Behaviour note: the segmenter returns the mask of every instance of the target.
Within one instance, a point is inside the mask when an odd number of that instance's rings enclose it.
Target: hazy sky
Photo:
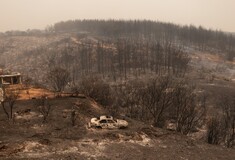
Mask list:
[[[0,0],[0,31],[13,30],[23,30],[35,28],[43,29],[48,25],[53,24],[59,21],[73,19],[147,19],[168,22],[173,22],[179,24],[192,24],[205,26],[206,28],[219,29],[226,31],[235,32],[235,0]]]

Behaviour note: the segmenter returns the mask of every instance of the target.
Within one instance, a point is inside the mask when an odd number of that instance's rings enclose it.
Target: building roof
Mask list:
[[[12,77],[21,76],[21,74],[19,73],[14,73],[12,74],[4,75],[0,75],[0,78],[8,77]]]

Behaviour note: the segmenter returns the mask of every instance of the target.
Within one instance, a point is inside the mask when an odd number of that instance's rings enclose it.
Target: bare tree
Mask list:
[[[234,97],[231,97],[231,95],[224,95],[220,97],[219,98],[218,104],[219,106],[219,113],[210,120],[207,124],[207,142],[211,144],[224,144],[229,148],[234,146],[235,140],[235,101]]]
[[[183,82],[180,82],[175,89],[175,94],[173,100],[173,109],[172,107],[173,115],[174,120],[175,118],[176,124],[176,129],[177,131],[182,133],[183,134],[187,134],[193,130],[201,124],[204,119],[204,118],[206,111],[206,107],[205,102],[206,104],[206,98],[204,94],[201,94],[197,93],[195,86],[192,86],[187,83]]]
[[[221,136],[223,128],[222,126],[221,119],[218,118],[218,117],[214,117],[210,119],[207,123],[207,143],[212,144],[219,144],[221,141]]]
[[[5,89],[5,92],[4,99],[1,104],[2,104],[2,105],[4,112],[6,115],[8,119],[12,119],[13,117],[13,109],[16,102],[19,96],[19,90],[17,90]],[[7,107],[6,109],[7,105],[9,107],[9,111],[7,111]]]
[[[72,85],[70,89],[72,93],[72,96],[78,96],[80,93],[80,89],[78,85],[73,85],[73,87]]]
[[[152,116],[154,125],[160,127],[161,127],[164,125],[165,121],[165,115],[168,108],[171,107],[174,94],[173,87],[173,82],[171,78],[172,77],[166,76],[166,77],[162,77],[155,79],[151,80],[147,85],[146,89],[144,89],[143,88],[141,101],[143,106],[145,106]]]
[[[40,98],[38,99],[35,99],[34,104],[39,113],[41,113],[43,117],[43,119],[42,123],[48,122],[47,121],[47,117],[48,119],[49,114],[51,111],[51,106],[52,106],[47,97],[45,95]]]
[[[70,80],[70,73],[65,69],[60,67],[56,67],[52,69],[47,73],[47,77],[48,81],[55,92],[59,92],[59,93],[63,91],[64,91],[65,88],[68,84]]]
[[[221,101],[219,103],[222,109],[222,121],[224,128],[224,132],[223,130],[224,136],[223,136],[226,146],[229,147],[233,147],[235,142],[234,143],[235,137],[235,101],[234,97],[235,96],[231,97],[228,95],[226,96],[222,96]]]
[[[112,92],[113,96],[112,101],[112,111],[114,115],[121,111],[124,111],[127,116],[138,119],[143,120],[145,119],[145,117],[143,113],[146,113],[146,110],[143,110],[143,107],[140,103],[141,96],[139,95],[140,91],[144,86],[145,85],[141,82],[143,81],[139,81],[133,80],[135,81],[130,81],[122,85],[113,86]]]
[[[82,93],[94,99],[99,103],[102,105],[107,106],[110,104],[111,100],[111,90],[109,84],[104,81],[99,77],[95,76],[90,76],[82,79],[79,84],[81,93]]]

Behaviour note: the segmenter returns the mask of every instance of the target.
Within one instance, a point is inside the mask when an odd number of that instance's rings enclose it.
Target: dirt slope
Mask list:
[[[189,137],[183,136],[174,132],[151,127],[140,122],[127,118],[126,119],[129,123],[129,128],[122,130],[105,130],[87,129],[86,124],[91,117],[108,114],[108,112],[91,99],[83,97],[78,98],[74,97],[65,97],[63,98],[49,100],[53,107],[47,123],[42,124],[42,118],[34,106],[34,100],[21,100],[17,102],[14,111],[23,111],[30,108],[30,112],[23,112],[15,117],[14,123],[6,121],[4,113],[0,111],[0,159],[80,159],[117,159],[174,159],[222,159],[233,159],[235,156],[235,149],[228,149],[218,146],[209,145],[201,141],[195,140]],[[78,116],[76,126],[72,127],[70,117],[71,108],[76,109]]]

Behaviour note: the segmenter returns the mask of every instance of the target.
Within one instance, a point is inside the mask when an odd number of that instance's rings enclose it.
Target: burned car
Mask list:
[[[119,128],[120,129],[126,128],[128,126],[128,122],[124,120],[119,119],[115,119],[111,116],[101,116],[97,118],[92,118],[90,122],[88,123],[88,127],[91,128],[91,127],[95,128],[106,129],[115,129]]]

